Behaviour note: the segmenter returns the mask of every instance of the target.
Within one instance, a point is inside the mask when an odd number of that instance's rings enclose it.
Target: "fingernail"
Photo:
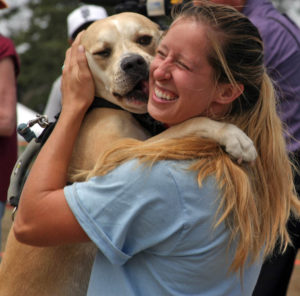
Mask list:
[[[78,51],[83,52],[86,50],[84,48],[83,45],[79,45],[78,47]]]

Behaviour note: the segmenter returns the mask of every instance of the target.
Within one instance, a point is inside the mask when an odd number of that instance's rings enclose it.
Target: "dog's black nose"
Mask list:
[[[121,63],[121,69],[126,73],[130,75],[137,76],[144,76],[146,72],[147,74],[148,72],[148,66],[145,60],[142,56],[135,54],[133,54],[129,56],[124,58]]]

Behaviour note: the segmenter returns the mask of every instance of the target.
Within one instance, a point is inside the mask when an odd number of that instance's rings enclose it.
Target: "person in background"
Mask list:
[[[289,18],[285,15],[280,13],[269,0],[211,0],[212,2],[230,5],[240,11],[248,17],[259,30],[264,42],[265,65],[270,76],[275,82],[279,99],[278,110],[280,116],[287,128],[287,146],[296,167],[294,181],[298,196],[300,193],[300,178],[299,174],[300,166],[300,69],[300,28]],[[272,295],[281,296],[286,295],[289,283],[294,266],[295,259],[300,245],[300,222],[295,220],[291,217],[288,225],[293,244],[288,247],[284,254],[279,254],[277,252],[264,263],[258,282],[253,295],[258,296]]]
[[[78,8],[74,10],[68,15],[67,20],[67,26],[68,42],[70,46],[75,39],[78,33],[85,29],[93,22],[100,19],[107,17],[107,12],[103,7],[95,5],[83,5]],[[55,117],[61,110],[61,74],[54,82],[51,89],[47,103],[45,107],[44,114],[48,116],[49,121],[56,121]]]
[[[5,211],[5,207],[7,199],[7,192],[9,185],[11,172],[17,159],[17,145],[16,122],[17,87],[16,79],[20,69],[19,59],[12,41],[8,38],[0,35],[0,246],[1,244],[1,222]],[[0,0],[0,9],[7,8],[6,4],[4,1]]]
[[[98,249],[89,284],[88,295],[251,295],[260,271],[263,258],[273,251],[278,237],[284,248],[289,242],[286,224],[291,210],[299,218],[300,203],[295,194],[292,171],[284,140],[282,124],[276,111],[274,88],[263,64],[263,44],[258,30],[245,16],[229,6],[218,5],[208,1],[202,1],[200,6],[188,5],[183,7],[160,42],[149,72],[149,91],[148,112],[155,119],[170,127],[161,134],[167,135],[169,131],[178,134],[178,128],[198,127],[201,116],[238,125],[253,141],[259,155],[253,164],[238,164],[224,152],[218,143],[200,138],[193,134],[173,139],[157,136],[144,142],[125,138],[98,160],[87,181],[66,185],[68,164],[77,135],[86,112],[94,99],[95,87],[79,35],[66,54],[62,81],[63,105],[57,124],[35,161],[24,187],[14,225],[14,233],[20,242],[40,246],[50,246],[66,243],[93,241]]]

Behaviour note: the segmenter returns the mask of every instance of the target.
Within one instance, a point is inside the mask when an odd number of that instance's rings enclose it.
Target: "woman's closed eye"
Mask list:
[[[156,56],[157,56],[161,58],[164,58],[168,55],[163,51],[158,49],[156,52]]]
[[[185,64],[185,63],[180,60],[179,60],[175,62],[177,63],[175,64],[179,65],[179,67],[189,71],[191,71],[190,67]]]
[[[186,70],[191,71],[191,69],[186,63],[179,59],[175,61],[175,64],[179,66],[181,68]],[[158,49],[156,53],[156,56],[159,58],[164,59],[166,58],[168,54],[162,50]]]

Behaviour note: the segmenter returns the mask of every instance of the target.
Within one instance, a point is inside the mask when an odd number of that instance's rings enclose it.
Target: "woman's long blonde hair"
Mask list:
[[[253,140],[258,152],[258,157],[254,164],[245,164],[239,165],[231,159],[222,149],[219,144],[209,140],[201,139],[191,136],[180,139],[164,140],[157,142],[141,142],[133,139],[121,140],[109,151],[99,159],[93,171],[89,173],[88,178],[97,175],[103,175],[127,160],[135,158],[150,165],[158,160],[171,159],[180,160],[191,159],[195,160],[190,169],[198,171],[198,182],[200,187],[204,178],[210,175],[215,175],[220,188],[224,193],[220,198],[219,213],[222,217],[216,221],[215,228],[224,220],[231,232],[231,241],[237,241],[237,248],[231,268],[234,272],[244,266],[248,257],[253,260],[257,259],[263,248],[265,257],[274,250],[275,245],[278,240],[283,251],[290,241],[286,226],[290,214],[299,216],[300,210],[300,204],[294,190],[292,167],[286,149],[282,124],[277,114],[274,87],[264,68],[263,61],[263,44],[258,31],[248,19],[231,7],[215,4],[208,1],[201,1],[198,6],[188,5],[181,10],[177,18],[188,18],[206,25],[208,29],[207,36],[211,49],[208,54],[208,59],[214,70],[216,82],[221,83],[243,84],[245,89],[243,93],[233,104],[231,112],[226,116],[225,120],[238,126]]]

